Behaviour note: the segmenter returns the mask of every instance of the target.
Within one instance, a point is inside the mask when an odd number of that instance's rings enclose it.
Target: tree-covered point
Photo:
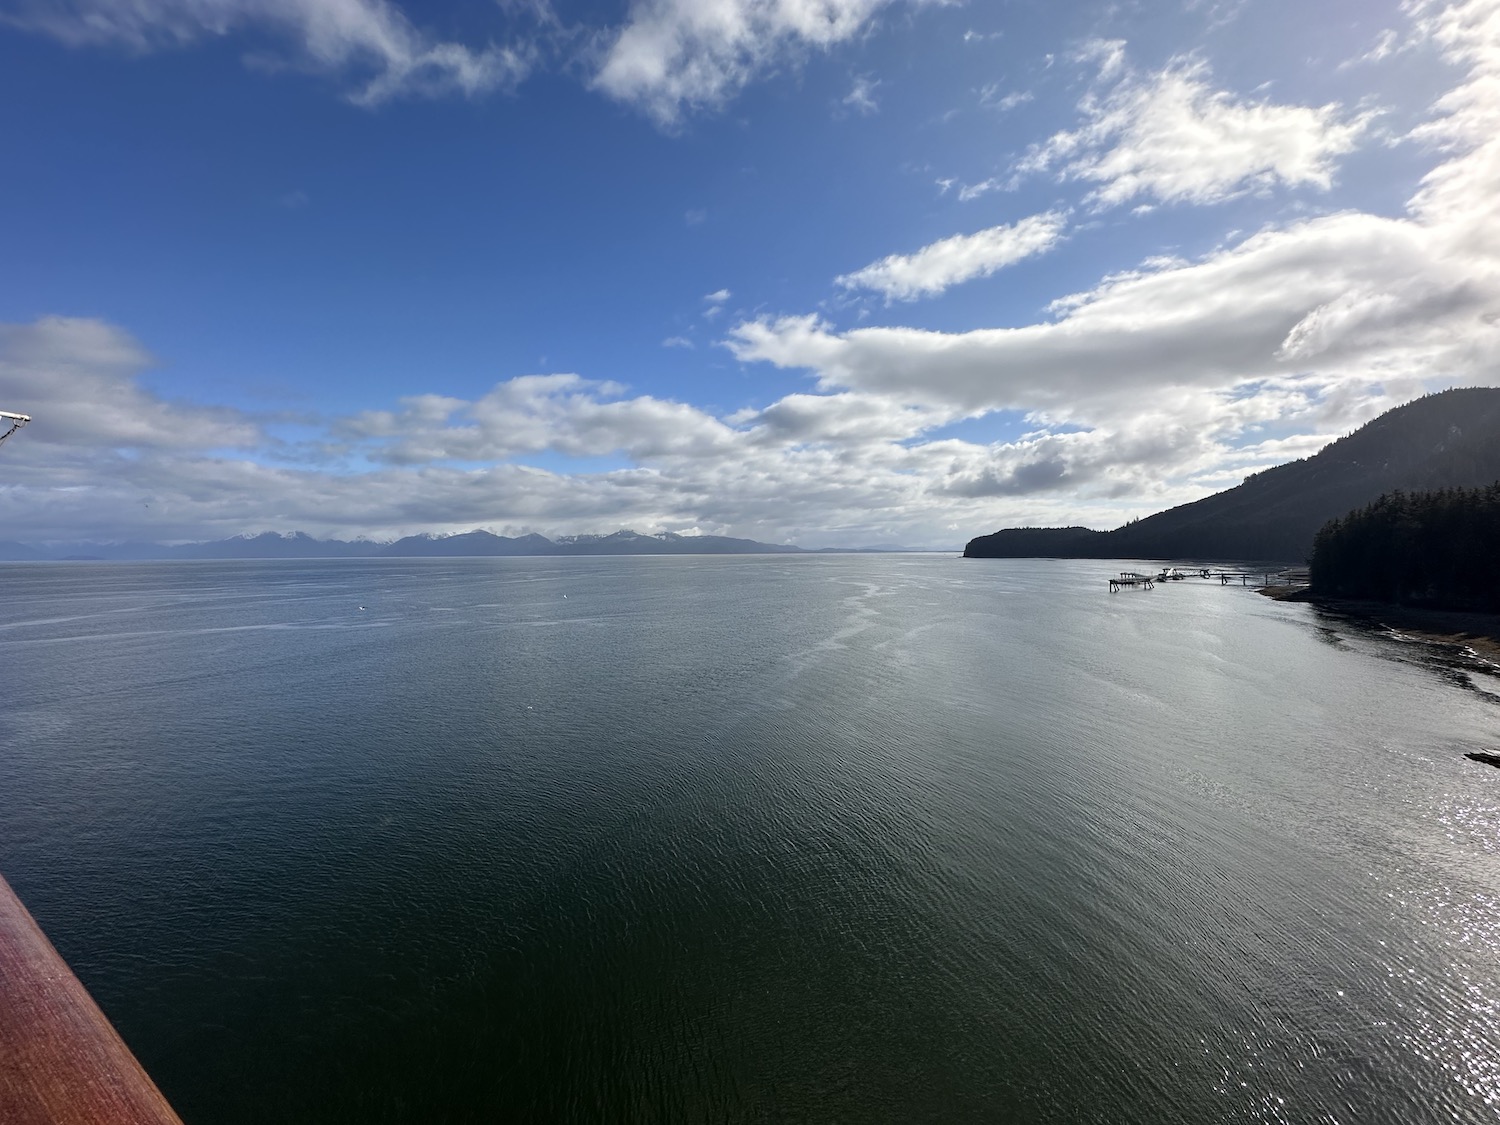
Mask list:
[[[1330,519],[1399,489],[1412,492],[1446,488],[1475,488],[1500,478],[1500,388],[1453,388],[1394,408],[1310,457],[1254,473],[1234,488],[1142,518],[1107,532],[1080,527],[1007,529],[971,540],[964,552],[968,557],[1066,557],[1307,561],[1317,529]]]
[[[1342,518],[1330,521],[1316,534],[1311,559],[1311,587],[1317,594],[1452,609],[1500,612],[1500,482],[1481,488],[1451,488],[1419,493],[1392,492]]]

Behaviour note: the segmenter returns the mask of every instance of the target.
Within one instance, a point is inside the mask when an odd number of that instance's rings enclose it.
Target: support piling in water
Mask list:
[[[1272,570],[1228,571],[1195,566],[1187,570],[1177,567],[1165,568],[1153,578],[1150,574],[1128,571],[1108,580],[1111,592],[1129,588],[1153,589],[1155,582],[1182,581],[1195,576],[1207,579],[1217,578],[1225,587],[1238,580],[1243,588],[1253,584],[1259,587],[1308,585],[1308,573],[1306,568],[1288,568]]]

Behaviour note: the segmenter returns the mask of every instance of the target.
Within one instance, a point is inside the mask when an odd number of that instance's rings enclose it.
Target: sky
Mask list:
[[[36,544],[134,540],[180,542],[270,531],[384,539],[420,532],[725,534],[806,546],[952,546],[1004,526],[1114,525],[1236,485],[1249,473],[1307,455],[1394,405],[1442,387],[1500,383],[1500,0],[1079,0],[7,0],[0,0],[0,407],[35,419],[0,448],[0,538]]]

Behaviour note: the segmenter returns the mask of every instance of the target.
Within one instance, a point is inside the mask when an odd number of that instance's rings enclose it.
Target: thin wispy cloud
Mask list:
[[[1000,269],[1051,249],[1063,235],[1067,217],[1060,211],[1031,216],[1011,225],[1001,225],[971,234],[950,236],[907,255],[890,255],[859,270],[837,277],[836,284],[846,289],[867,289],[881,294],[889,300],[907,301],[939,295],[956,284],[992,275]]]
[[[703,308],[701,314],[704,319],[712,321],[718,317],[724,312],[727,302],[733,294],[727,289],[720,289],[705,295],[702,299]]]
[[[422,33],[390,0],[66,0],[21,0],[0,14],[0,23],[46,35],[74,47],[114,47],[140,53],[186,47],[202,40],[249,32],[271,32],[290,48],[290,54],[258,56],[261,65],[294,67],[329,73],[353,82],[347,96],[357,104],[374,105],[398,96],[458,93],[467,97],[516,86],[533,67],[533,52],[526,43],[476,49]]]
[[[980,106],[1003,113],[1008,112],[1035,99],[1034,93],[1026,90],[1011,90],[1001,94],[999,85],[991,82],[980,89],[978,99]]]
[[[879,103],[876,97],[876,89],[881,85],[880,81],[869,76],[856,76],[850,91],[841,101],[841,105],[863,115],[871,115],[879,111]]]
[[[1354,65],[1380,63],[1402,49],[1401,37],[1395,29],[1388,28],[1381,31],[1369,49],[1354,58],[1348,59],[1340,64],[1340,70]]]
[[[1125,68],[1126,50],[1126,41],[1119,39],[1092,39],[1086,41],[1073,51],[1071,56],[1074,62],[1092,65],[1097,69],[1097,80],[1105,84],[1117,78]]]

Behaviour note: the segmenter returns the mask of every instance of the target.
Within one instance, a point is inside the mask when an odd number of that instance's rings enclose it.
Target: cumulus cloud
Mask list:
[[[1098,184],[1085,201],[1099,207],[1115,206],[1143,196],[1164,203],[1209,204],[1276,185],[1330,188],[1337,159],[1353,151],[1373,120],[1373,112],[1348,113],[1335,103],[1314,107],[1241,100],[1210,85],[1209,69],[1202,60],[1180,59],[1154,75],[1136,76],[1125,70],[1121,42],[1096,43],[1086,56],[1100,67],[1100,79],[1106,83],[1124,70],[1124,77],[1103,90],[1091,89],[1079,105],[1083,124],[1031,147],[1013,168],[1013,177],[1052,172],[1060,179]]]
[[[1212,399],[1191,403],[1173,402],[1173,412],[1153,407],[1090,430],[1058,433],[1039,432],[1017,441],[980,447],[953,442],[952,461],[934,484],[934,492],[947,497],[1045,500],[1071,499],[1075,504],[1152,496],[1159,507],[1203,493],[1202,478],[1230,466],[1234,475],[1209,487],[1221,488],[1236,485],[1245,474],[1289,459],[1281,449],[1231,453],[1224,443],[1239,431],[1232,411]],[[1311,448],[1315,450],[1329,439],[1322,435]]]
[[[109,46],[144,52],[189,45],[200,40],[254,30],[274,31],[295,44],[297,65],[333,74],[362,76],[349,96],[355,103],[373,105],[399,95],[458,93],[470,96],[518,84],[532,67],[531,52],[524,46],[488,46],[481,50],[425,35],[389,0],[44,0],[19,0],[8,13],[0,13],[0,22],[50,36],[72,47]]]
[[[175,541],[296,528],[317,535],[390,537],[420,531],[462,531],[481,525],[503,533],[599,531],[626,525],[649,531],[692,527],[768,540],[844,544],[919,539],[930,530],[921,451],[903,445],[956,415],[864,395],[796,396],[728,419],[683,403],[628,392],[618,384],[566,374],[530,375],[504,381],[474,400],[434,393],[408,396],[392,408],[302,424],[321,431],[301,448],[288,448],[274,437],[275,422],[230,409],[163,399],[141,381],[153,360],[122,328],[91,320],[49,318],[0,328],[0,402],[36,416],[22,436],[6,445],[0,516],[11,537],[37,543],[135,539]],[[624,462],[610,471],[548,471],[523,462],[535,453]]]
[[[868,289],[881,293],[889,300],[908,300],[941,294],[953,285],[992,274],[1005,266],[1051,249],[1062,237],[1067,217],[1059,211],[1031,216],[1011,225],[1000,225],[968,235],[956,235],[933,243],[909,255],[892,255],[836,279],[836,284],[847,289]]]
[[[896,0],[634,0],[626,23],[609,42],[592,85],[612,97],[640,108],[665,128],[675,126],[688,112],[719,107],[759,74],[808,49],[825,49],[855,37],[868,27],[877,14]]]
[[[620,398],[624,388],[612,383],[586,380],[574,374],[526,375],[499,384],[473,403],[432,394],[405,398],[399,411],[361,412],[338,425],[341,436],[374,440],[366,455],[373,461],[410,465],[447,461],[497,461],[549,449],[573,457],[595,457],[622,452],[642,461],[661,456],[716,456],[729,452],[733,434],[725,424],[692,406],[647,396]]]
[[[891,394],[852,389],[796,394],[728,416],[566,373],[505,380],[475,400],[433,393],[409,396],[391,408],[328,420],[309,457],[297,459],[270,437],[264,424],[233,410],[162,400],[140,382],[150,356],[121,329],[96,322],[52,319],[0,331],[0,396],[38,417],[17,442],[8,444],[0,516],[16,537],[35,542],[149,538],[170,541],[293,528],[323,535],[389,537],[419,531],[580,532],[631,526],[647,531],[692,527],[768,540],[851,545],[874,542],[944,544],[998,521],[1108,522],[1202,493],[1187,477],[1266,467],[1281,451],[1244,447],[1226,458],[1226,443],[1269,418],[1311,417],[1327,432],[1331,414],[1292,380],[1258,386],[1253,397],[1196,399],[1171,389],[1150,397],[1151,407],[1080,433],[1060,433],[1047,410],[1032,411],[1032,433],[997,445],[955,438],[943,428],[979,412],[952,403],[916,401],[909,388]],[[541,452],[565,457],[618,460],[623,467],[602,471],[547,471],[524,462]]]
[[[868,327],[840,333],[814,315],[743,322],[731,332],[731,344],[739,358],[813,369],[825,388],[909,395],[970,410],[1043,408],[1086,419],[1102,403],[1124,404],[1168,385],[1223,389],[1247,380],[1319,370],[1331,375],[1351,371],[1387,378],[1480,372],[1478,356],[1494,354],[1495,328],[1483,316],[1500,294],[1494,282],[1479,287],[1447,257],[1459,230],[1437,231],[1412,220],[1343,213],[1265,232],[1193,263],[1125,273],[1060,303],[1060,318],[1025,326],[952,333],[901,327]]]
[[[820,395],[791,394],[763,409],[744,411],[730,420],[749,427],[750,437],[759,445],[785,445],[797,447],[812,445],[841,446],[904,442],[955,419],[959,414],[951,410],[911,404],[886,396],[845,393]]]
[[[478,396],[415,394],[381,409],[324,421],[302,451],[277,442],[275,422],[211,404],[169,401],[149,390],[150,354],[118,326],[56,317],[0,329],[0,404],[37,417],[5,450],[0,516],[16,539],[200,538],[271,529],[386,536],[420,530],[575,531],[688,527],[802,543],[951,542],[1002,524],[1083,522],[1102,527],[1236,483],[1237,476],[1307,452],[1387,407],[1439,384],[1493,381],[1500,354],[1500,4],[1488,0],[1452,6],[1412,4],[1416,25],[1465,75],[1411,139],[1434,163],[1402,213],[1388,217],[1344,211],[1269,227],[1192,259],[1157,257],[1055,301],[1047,318],[1021,327],[944,332],[894,325],[843,330],[816,316],[769,317],[736,325],[728,341],[740,360],[813,373],[815,384],[766,404],[727,415],[569,373],[510,378]],[[1305,160],[1222,162],[1202,199],[1251,188],[1261,174],[1278,183],[1317,183],[1310,168],[1333,169],[1334,150],[1313,145]],[[964,276],[983,248],[960,239],[947,258],[930,247],[894,261],[884,278],[892,295]],[[1170,162],[1137,160],[1131,198],[1171,201]],[[1134,135],[1124,126],[1047,167],[1065,173],[1074,161],[1103,159]],[[608,470],[548,471],[524,463],[539,454],[619,465]],[[1185,101],[1211,122],[1257,106],[1208,96]],[[976,437],[1000,410],[1023,418],[1027,432],[1001,440]],[[1105,106],[1119,87],[1153,89],[1123,68],[1097,104]],[[705,294],[703,310],[726,308],[729,292]],[[1333,109],[1325,123],[1351,129],[1355,120]],[[441,388],[440,373],[412,385]]]
[[[727,342],[740,360],[812,371],[823,394],[868,395],[971,417],[1006,409],[1082,433],[1046,435],[1007,445],[958,450],[936,488],[967,497],[1033,495],[1064,486],[1075,496],[1152,495],[1150,481],[1161,483],[1160,500],[1226,485],[1225,472],[1262,467],[1295,450],[1299,453],[1433,386],[1493,382],[1500,362],[1500,179],[1500,3],[1476,0],[1465,5],[1417,7],[1421,27],[1467,75],[1435,105],[1432,119],[1412,135],[1440,153],[1402,215],[1388,218],[1349,210],[1265,229],[1196,259],[1158,258],[1053,303],[1053,318],[1018,327],[949,332],[891,325],[840,330],[816,315],[766,317],[734,326]],[[1231,191],[1257,163],[1248,161],[1203,182]],[[1293,428],[1291,437],[1246,441],[1267,427]],[[1159,182],[1152,192],[1196,191]],[[921,448],[934,456],[944,443],[933,440]]]
[[[26,431],[26,445],[105,452],[183,449],[252,448],[264,439],[260,425],[236,411],[162,400],[142,387],[138,376],[151,365],[151,357],[133,338],[115,326],[93,319],[47,317],[29,325],[0,324],[0,399],[6,409],[34,416]]]

